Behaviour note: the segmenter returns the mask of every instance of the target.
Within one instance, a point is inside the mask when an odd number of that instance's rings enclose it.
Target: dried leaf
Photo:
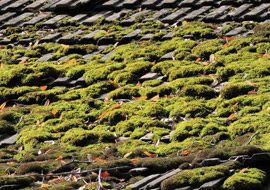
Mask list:
[[[201,58],[197,58],[195,62],[200,62],[201,60]]]
[[[101,178],[104,178],[110,175],[106,170],[104,173],[103,171],[100,175]]]
[[[225,120],[230,120],[234,118],[234,113],[233,113]]]
[[[4,64],[2,62],[1,64],[1,68],[4,68]]]
[[[54,160],[62,160],[63,158],[63,156],[60,156],[56,159]]]
[[[217,28],[218,27],[212,24],[210,26],[214,29],[215,29]]]
[[[203,62],[202,64],[203,66],[207,66],[211,63],[209,62]]]
[[[50,187],[53,185],[46,184],[42,184],[41,187],[45,188]]]
[[[136,100],[147,100],[148,97],[146,96],[143,96],[139,97],[132,97]]]
[[[58,112],[58,110],[53,110],[51,113],[54,115],[56,115]]]
[[[61,44],[62,47],[67,48],[69,47],[69,45]]]
[[[185,156],[192,152],[191,150],[185,150],[184,152],[183,150],[182,156]]]
[[[245,81],[252,86],[255,87],[259,87],[261,85],[248,81],[249,80]]]
[[[248,169],[246,168],[244,168],[238,173],[246,173],[244,172]]]
[[[50,101],[51,100],[47,99],[44,105],[45,107],[48,106],[49,106],[50,102]]]
[[[5,103],[2,103],[0,107],[0,111],[3,111],[7,103],[8,102],[3,102]]]
[[[7,162],[8,165],[15,165],[17,163],[15,162]]]
[[[190,23],[189,22],[184,20],[183,22],[182,20],[182,25],[186,25]]]
[[[72,181],[77,182],[78,180],[76,176],[72,176]]]
[[[114,109],[117,109],[121,107],[121,105],[120,104],[116,104],[115,106],[114,104]]]
[[[40,89],[44,91],[46,90],[48,86],[40,86]]]
[[[209,62],[212,63],[215,61],[215,55],[213,54],[211,54],[209,58]]]
[[[36,127],[39,127],[40,125],[40,120],[37,120],[36,125]]]
[[[114,87],[119,88],[120,88],[120,86],[112,80],[110,80],[110,82]]]
[[[154,97],[149,100],[153,102],[154,102],[160,99],[160,97],[161,96],[158,95],[154,96]]]
[[[64,65],[68,65],[72,63],[76,62],[76,59],[74,58],[68,61],[69,62],[64,63]]]
[[[61,180],[58,179],[60,178],[55,178],[48,181],[52,183],[53,183]]]
[[[100,158],[93,157],[91,158],[93,161],[102,162],[108,162],[105,160]]]
[[[142,159],[140,158],[133,158],[135,159],[131,159],[132,163],[134,164]]]
[[[259,94],[255,91],[250,91],[249,90],[248,95],[257,95]]]
[[[154,61],[153,60],[152,65],[156,65],[156,61]]]
[[[136,87],[141,87],[142,85],[139,81],[136,85]]]
[[[152,158],[158,157],[158,155],[156,154],[152,154],[146,151],[144,153],[148,156]]]
[[[238,102],[237,102],[233,105],[231,106],[235,108],[238,104]]]
[[[128,152],[130,153],[125,154],[123,158],[128,158],[132,153],[133,152]]]
[[[112,111],[107,111],[105,112],[98,117],[99,120]]]
[[[19,153],[20,152],[23,150],[23,146],[20,146],[18,149]]]
[[[26,56],[25,58],[22,58],[24,59],[17,64],[22,64],[26,63],[27,59]]]
[[[228,44],[226,44],[222,47],[224,48],[228,48]]]
[[[47,150],[44,154],[48,154],[54,152],[54,150],[52,149]]]

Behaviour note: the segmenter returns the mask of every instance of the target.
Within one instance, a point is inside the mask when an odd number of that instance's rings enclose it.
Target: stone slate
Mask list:
[[[222,178],[212,181],[206,183],[202,185],[199,189],[200,190],[209,190],[218,189],[219,186],[222,185],[223,181],[224,183],[225,178]]]
[[[62,86],[67,87],[73,86],[70,84],[71,80],[67,77],[60,77],[58,78],[49,84],[49,86],[56,87],[64,87]]]
[[[138,34],[142,33],[141,32],[141,29],[137,29],[124,36],[122,38],[120,41],[121,44],[123,44],[131,42],[133,40],[137,39]]]
[[[161,2],[161,0],[146,0],[142,2],[141,7],[144,8],[148,8],[152,9],[156,7],[157,4]]]
[[[148,73],[147,73],[139,78],[140,81],[148,80],[152,80],[157,78],[159,76],[157,75],[159,74],[150,72]]]
[[[69,15],[63,14],[59,14],[61,15],[58,15],[54,17],[43,23],[42,24],[42,25],[47,26],[57,26],[58,22],[62,20],[64,18],[68,16]]]
[[[57,40],[57,43],[70,44],[75,44],[77,40],[74,38],[82,33],[84,32],[80,30],[77,31],[73,33],[71,33],[69,34],[64,36]]]
[[[140,140],[148,142],[152,142],[151,136],[152,138],[153,134],[154,133],[147,133],[147,134],[140,138]]]
[[[162,19],[160,20],[164,23],[168,23],[171,24],[176,22],[177,21],[192,9],[188,7],[183,7],[169,15]]]
[[[5,140],[0,141],[0,147],[5,146],[12,145],[16,143],[16,141],[18,134],[15,134],[9,137],[4,139]]]
[[[33,13],[32,13],[26,12],[28,13],[24,13],[4,23],[2,26],[4,28],[11,26],[16,26],[23,22],[24,19],[33,15]]]
[[[130,186],[132,190],[137,190],[149,183],[149,182],[154,180],[161,176],[161,174],[155,174],[148,176],[141,180],[131,185]]]
[[[145,22],[150,22],[160,18],[161,17],[162,17],[171,11],[170,10],[169,8],[164,8],[160,10],[153,14],[151,18],[146,18],[142,21]]]
[[[8,13],[3,13],[5,14],[0,15],[0,22],[3,22],[11,18],[17,14],[14,12],[6,12]]]
[[[29,0],[19,0],[17,1],[16,1],[9,5],[1,9],[1,11],[6,11],[14,9],[18,9],[25,4],[29,2]]]
[[[99,54],[100,52],[101,51],[96,51],[90,54],[85,55],[81,58],[88,60],[93,56]]]
[[[266,153],[268,152],[264,153],[257,153],[253,154],[251,158],[253,162],[257,162],[270,161],[270,153]]]
[[[101,37],[99,40],[98,38],[97,45],[105,45],[112,44],[116,42],[114,38],[112,37]]]
[[[184,17],[184,20],[190,21],[195,20],[198,16],[203,14],[204,13],[208,11],[213,7],[210,6],[204,6],[200,8],[201,9],[195,10],[193,11],[188,14]]]
[[[86,14],[79,14],[69,19],[68,22],[79,22],[85,19],[88,15]]]
[[[223,15],[223,13],[231,8],[231,6],[229,5],[224,5],[220,7],[215,10],[207,15],[207,16],[203,18],[203,21],[214,21],[218,18],[216,17],[221,17],[219,16]]]
[[[43,6],[45,2],[46,4],[46,1],[42,0],[36,0],[36,1],[28,5],[24,8],[24,10],[31,9],[37,9]]]
[[[56,33],[50,34],[42,38],[41,38],[40,42],[42,43],[43,42],[51,42],[56,41],[56,39],[60,38],[62,34],[58,32]]]
[[[124,2],[123,5],[124,7],[129,8],[133,8],[142,0],[128,0]]]
[[[34,17],[30,20],[26,22],[23,22],[22,24],[23,26],[30,25],[34,25],[39,22],[43,20],[45,18],[51,14],[52,13],[45,13],[47,14],[42,13],[40,14],[39,15]]]
[[[101,17],[105,17],[110,15],[114,12],[110,11],[102,11],[90,17],[85,20],[84,20],[80,23],[86,25],[90,25],[94,24],[95,21]]]
[[[114,7],[122,1],[123,0],[110,0],[105,2],[101,5],[103,9],[111,8],[109,9],[114,8],[116,8]]]
[[[73,0],[61,0],[51,6],[49,7],[52,9],[63,8],[67,8],[75,1]]]
[[[101,59],[106,60],[108,60],[111,55],[112,57],[112,55],[114,52],[114,50],[110,52],[103,56]]]
[[[174,52],[172,52],[174,51],[170,52],[162,56],[159,61],[172,60],[174,56]]]
[[[204,166],[212,166],[217,165],[223,162],[222,161],[220,158],[209,158],[211,159],[207,159],[203,160],[201,164]]]
[[[136,18],[141,15],[146,14],[150,12],[150,10],[143,10],[141,11],[140,11],[132,15],[126,19],[121,21],[121,24],[125,26],[127,26],[132,25],[135,21]]]
[[[176,4],[180,1],[176,0],[162,0],[158,5],[157,3],[156,8],[170,8],[176,6]]]
[[[188,187],[177,188],[173,190],[192,190],[194,189],[190,186],[186,186]]]
[[[244,15],[244,19],[252,19],[256,18],[270,7],[270,3],[264,3],[259,6],[257,6],[252,10],[246,14]]]
[[[234,29],[225,34],[226,38],[227,37],[235,36],[239,34],[243,31],[244,27],[238,27]]]
[[[37,62],[44,62],[49,61],[51,57],[54,53],[48,53],[44,55],[37,60]]]
[[[1,9],[16,1],[17,0],[4,0],[0,1],[0,9]]]
[[[162,37],[162,40],[168,40],[172,39],[173,36],[176,31],[172,31],[168,33]]]
[[[239,7],[235,9],[235,10],[228,14],[228,16],[232,19],[230,20],[236,19],[243,14],[249,10],[250,7],[251,9],[252,5],[253,4],[244,4]]]
[[[147,189],[152,189],[157,187],[165,180],[177,174],[182,171],[182,170],[178,168],[176,169],[171,171],[167,173],[166,173],[160,177],[152,181],[146,185],[144,189],[146,190]]]
[[[150,39],[152,39],[154,34],[148,33],[150,34],[147,34],[140,39],[140,41],[152,40]]]
[[[80,43],[89,43],[87,44],[94,43],[92,44],[96,43],[96,40],[94,38],[97,33],[102,32],[105,30],[96,30],[84,36],[80,39]]]
[[[119,12],[117,12],[105,18],[106,23],[107,22],[111,22],[115,20],[119,20],[120,19],[122,14],[125,13],[129,12],[131,10],[123,10]]]

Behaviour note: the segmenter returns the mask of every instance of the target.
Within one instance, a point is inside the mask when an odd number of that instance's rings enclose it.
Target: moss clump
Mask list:
[[[147,80],[149,81],[145,81],[142,83],[142,87],[155,87],[160,85],[160,83],[161,85],[163,81],[161,80]]]
[[[242,82],[240,83],[232,83],[227,85],[221,90],[220,94],[222,98],[229,99],[233,98],[237,96],[243,95],[248,93],[248,92],[253,90],[257,88],[249,84],[245,83],[247,82]]]
[[[163,97],[165,95],[169,95],[173,91],[171,87],[167,85],[162,85],[155,87],[151,88],[147,87],[149,88],[143,88],[138,92],[143,96],[147,96],[147,98],[151,98],[157,95],[160,95],[158,96]]]
[[[15,184],[20,186],[18,187],[25,187],[38,180],[35,177],[31,176],[17,176],[15,177],[1,177],[0,180],[0,186],[9,185],[13,185]]]
[[[169,84],[172,88],[177,89],[181,89],[186,86],[189,85],[201,84],[204,85],[210,85],[213,81],[213,79],[209,77],[191,77],[189,78],[181,78],[171,81]]]
[[[105,98],[110,99],[131,99],[133,97],[138,97],[139,95],[139,88],[137,87],[126,86],[121,88],[120,88],[113,91],[109,93],[107,97]]]
[[[89,86],[88,87],[81,90],[80,96],[85,99],[94,98],[96,98],[101,95],[114,89],[115,87],[108,81],[102,81],[104,82],[99,82]]]
[[[208,86],[204,85],[199,85],[199,84],[197,85],[188,85],[182,88],[180,92],[180,95],[186,96],[199,97],[203,97],[207,99],[209,99],[214,98],[216,94],[215,95],[214,89]]]
[[[87,130],[76,128],[72,129],[71,129],[66,132],[62,139],[62,142],[77,146],[86,146],[90,144],[95,144],[99,142],[114,142],[115,137],[114,136],[112,133],[108,132],[92,132]]]
[[[20,175],[21,175],[29,173],[39,173],[39,174],[43,172],[43,173],[47,173],[48,172],[55,167],[57,167],[58,163],[54,161],[55,162],[47,161],[49,162],[37,163],[39,162],[34,162],[24,163],[19,166],[16,171],[17,174]]]
[[[198,187],[203,184],[210,181],[221,178],[222,177],[228,176],[230,172],[230,169],[234,169],[240,166],[238,162],[227,162],[229,163],[222,164],[218,166],[199,168],[198,168],[191,170],[185,170],[166,180],[161,183],[161,188],[162,190],[166,190],[178,188],[188,186],[190,186],[194,188]]]
[[[164,109],[162,105],[157,103],[151,103],[153,104],[146,105],[143,111],[144,116],[153,117],[157,117],[159,118],[164,117],[168,115],[168,111],[165,109]]]
[[[245,190],[262,189],[264,183],[266,179],[266,173],[263,171],[259,169],[255,168],[250,168],[248,169],[243,169],[238,173],[237,173],[225,180],[224,185],[223,183],[222,188],[230,190]]]
[[[189,65],[185,65],[178,68],[171,69],[171,72],[169,74],[169,81],[172,81],[179,78],[190,77],[195,76],[199,74],[203,74],[203,67],[201,65],[195,64],[191,64]]]

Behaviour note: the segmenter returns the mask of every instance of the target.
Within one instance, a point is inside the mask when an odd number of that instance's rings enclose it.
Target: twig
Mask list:
[[[251,136],[249,140],[244,146],[245,146],[249,145],[254,137],[260,133],[258,132],[257,132]]]
[[[98,180],[99,188],[98,189],[100,190],[102,188],[101,177],[101,173],[102,169],[101,168],[99,169]]]

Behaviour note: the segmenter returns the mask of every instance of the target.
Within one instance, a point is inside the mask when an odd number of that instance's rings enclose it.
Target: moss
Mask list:
[[[246,83],[247,82],[243,82],[241,83],[234,83],[228,84],[221,90],[220,94],[222,98],[229,99],[233,98],[237,96],[247,94],[248,92],[253,90],[256,89],[255,87],[251,85]]]
[[[83,183],[79,181],[80,182],[62,182],[58,183],[55,185],[51,187],[48,187],[52,190],[65,190],[63,189],[68,190],[77,189],[81,187],[82,185],[83,187]]]
[[[100,119],[100,123],[102,124],[109,125],[116,125],[117,123],[126,119],[125,113],[122,112],[117,110],[112,111],[110,112]]]
[[[161,183],[161,189],[165,190],[168,189],[173,189],[188,186],[192,186],[193,188],[200,187],[200,185],[204,184],[204,183],[218,179],[222,177],[228,176],[229,174],[230,169],[234,169],[240,166],[238,162],[227,162],[229,163],[222,164],[218,166],[199,168],[198,168],[191,170],[185,170],[166,180]]]
[[[145,158],[140,161],[137,164],[136,162],[136,167],[144,167],[148,168],[151,173],[162,173],[172,169],[174,169],[176,168],[183,163],[188,162],[192,162],[192,161],[194,158],[194,156],[186,156],[188,157],[184,157],[166,158]]]
[[[185,65],[178,68],[174,68],[169,74],[169,81],[172,81],[178,78],[190,77],[195,76],[199,74],[203,74],[203,67],[201,65],[195,64],[191,64],[189,65]]]
[[[125,154],[136,151],[138,149],[144,149],[145,151],[152,152],[154,151],[154,148],[149,146],[149,143],[139,140],[124,140],[126,141],[122,141],[117,144],[117,150],[118,156],[119,156],[123,157]]]
[[[213,29],[210,24],[208,24],[201,22],[193,22],[185,25],[181,26],[177,29],[177,32],[173,35],[176,36],[193,35],[194,37],[199,38],[212,38],[216,37],[216,34],[215,34]]]
[[[169,85],[170,86],[175,89],[177,89],[175,90],[181,89],[186,86],[189,85],[202,84],[206,85],[210,85],[213,81],[213,79],[209,77],[191,77],[189,78],[181,78],[171,81]]]
[[[103,94],[108,92],[116,88],[108,81],[102,81],[104,82],[99,82],[95,84],[91,85],[84,89],[80,91],[80,95],[83,99],[96,98]]]
[[[13,158],[13,156],[17,154],[17,151],[16,150],[8,149],[1,149],[0,152],[0,159],[6,159]]]
[[[216,94],[215,93],[214,89],[208,86],[204,85],[188,85],[184,87],[183,87],[180,92],[180,95],[187,96],[199,97],[203,97],[207,99],[209,99],[214,98]]]
[[[136,128],[132,133],[130,136],[131,139],[138,139],[146,134],[147,130],[146,132],[146,129],[142,128]]]
[[[0,180],[0,184],[1,186],[8,185],[12,185],[16,184],[20,186],[21,187],[25,187],[38,180],[35,177],[31,176],[17,176],[15,177],[1,177]]]
[[[164,109],[163,106],[157,103],[151,103],[153,104],[146,105],[144,108],[143,112],[144,116],[152,117],[156,117],[160,118],[162,117],[166,117],[168,114],[167,110]]]
[[[131,161],[132,160],[126,159],[121,159],[117,160],[114,160],[102,163],[95,163],[91,164],[88,168],[90,169],[101,168],[111,168],[125,166],[130,166],[132,167],[133,165]]]
[[[160,95],[158,96],[163,97],[165,95],[170,95],[171,92],[172,94],[172,88],[170,86],[166,85],[159,85],[159,86],[150,88],[148,87],[149,88],[144,88],[140,89],[139,94],[140,92],[141,96],[147,96],[147,98],[151,98],[157,95]]]
[[[217,51],[222,50],[222,45],[226,42],[223,40],[219,40],[213,39],[215,40],[209,40],[205,41],[198,46],[192,49],[192,53],[198,57],[204,60],[209,60],[209,56],[212,54],[216,53]]]
[[[43,173],[47,173],[55,167],[57,167],[58,163],[54,161],[55,162],[46,162],[42,163],[36,162],[24,163],[20,165],[16,171],[17,174],[20,175],[26,174],[29,173],[37,173],[41,174],[43,171]]]
[[[139,95],[139,89],[138,87],[124,86],[126,87],[122,87],[115,90],[109,93],[106,98],[109,99],[114,99],[112,100],[119,99],[131,99],[133,97],[138,97]]]
[[[258,189],[262,189],[264,181],[266,180],[266,173],[263,171],[259,169],[255,168],[251,168],[247,169],[244,169],[225,180],[225,181],[222,186],[223,189],[238,190],[245,190]]]
[[[161,80],[147,80],[149,81],[145,81],[142,83],[142,87],[155,87],[160,85],[160,83],[161,85],[163,81]]]

